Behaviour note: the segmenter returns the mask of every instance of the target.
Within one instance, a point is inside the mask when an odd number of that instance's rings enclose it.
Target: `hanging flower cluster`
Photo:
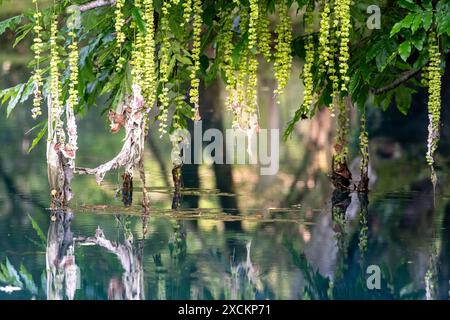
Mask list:
[[[183,10],[183,21],[180,26],[184,26],[184,24],[189,24],[191,18],[192,10],[192,0],[186,0],[182,2]]]
[[[246,89],[248,77],[248,54],[249,56],[248,46],[242,49],[241,54],[239,58],[238,72],[236,78],[236,91],[237,103],[234,107],[236,108],[236,112],[243,110],[246,104],[247,104]],[[241,36],[247,32],[248,26],[248,14],[247,10],[243,9],[243,10],[239,9],[241,14],[240,13],[239,29]],[[238,9],[241,2],[237,1],[238,3]],[[235,123],[239,119],[234,119]]]
[[[258,84],[257,77],[258,61],[256,55],[258,53],[257,46],[257,27],[259,12],[258,0],[250,0],[250,12],[248,28],[248,66],[247,68],[248,80],[246,96],[247,101],[246,110],[247,114],[255,114],[257,111],[257,92]]]
[[[193,10],[194,14],[193,25],[193,32],[192,55],[193,65],[190,76],[191,80],[190,97],[190,102],[194,105],[195,111],[193,120],[198,121],[200,120],[199,109],[199,87],[200,81],[198,75],[200,68],[201,39],[202,15],[202,5],[201,0],[193,0]]]
[[[339,19],[336,12],[330,17],[331,24],[330,39],[330,58],[328,68],[328,78],[331,83],[332,87],[332,98],[337,97],[339,90],[339,78],[337,74],[337,66],[335,61],[335,57],[337,53],[337,41],[338,41],[337,37],[338,33]],[[330,109],[334,110],[333,102],[331,102]]]
[[[331,10],[329,1],[323,0],[323,6],[321,16],[319,38],[319,47],[318,51],[319,55],[319,62],[318,64],[320,74],[325,74],[332,58],[330,51],[330,14]]]
[[[441,95],[441,71],[440,67],[441,59],[437,37],[434,31],[429,34],[428,42],[429,58],[429,65],[427,69],[429,73],[428,76],[428,92],[429,96],[428,101],[428,114],[429,118],[427,151],[426,158],[428,163],[432,171],[431,177],[434,184],[437,179],[434,169],[434,154],[437,148],[437,145],[439,141],[440,129]]]
[[[52,122],[54,122],[56,136],[60,145],[64,144],[65,138],[64,132],[60,118],[62,111],[62,105],[60,99],[61,95],[60,76],[59,67],[60,59],[58,49],[57,39],[58,35],[58,18],[56,14],[54,14],[51,24],[50,35],[50,96],[49,107],[53,108],[51,109],[52,118]]]
[[[172,4],[168,1],[164,1],[162,9],[161,24],[161,32],[166,38],[161,47],[160,50],[159,72],[160,82],[162,86],[161,92],[158,97],[160,105],[160,113],[158,117],[159,122],[159,131],[162,137],[167,132],[167,125],[168,115],[170,100],[168,95],[169,91],[167,84],[169,80],[169,76],[170,46],[171,45],[167,38],[169,33],[169,10]]]
[[[312,67],[314,66],[315,56],[315,48],[314,41],[312,33],[312,25],[313,21],[312,10],[308,5],[307,11],[305,13],[305,30],[306,34],[305,45],[305,49],[306,53],[305,58],[305,63],[303,67],[303,73],[304,93],[304,97],[303,104],[302,108],[305,115],[309,116],[311,112],[311,106],[313,102],[313,80]]]
[[[37,0],[32,0],[35,5],[35,11],[33,16],[35,20],[35,24],[33,28],[34,33],[35,33],[33,49],[35,62],[36,64],[33,75],[34,93],[33,105],[32,112],[32,117],[35,119],[42,114],[41,107],[42,99],[42,95],[41,88],[43,84],[42,75],[42,71],[40,67],[41,58],[41,54],[43,50],[43,44],[41,36],[42,27],[40,23],[41,17],[42,19],[42,14],[39,9]]]
[[[155,37],[154,14],[154,7],[153,0],[144,0],[144,17],[146,32],[143,40],[145,49],[144,54],[139,56],[144,60],[140,61],[142,65],[143,80],[142,85],[143,91],[143,95],[146,100],[149,110],[152,108],[155,102],[155,96],[157,79],[155,61]],[[139,46],[142,44],[142,34],[138,34],[139,40],[140,41]]]
[[[239,129],[247,132],[251,132],[258,128],[258,117],[257,113],[258,109],[257,96],[258,80],[257,76],[258,64],[257,56],[258,52],[258,36],[259,6],[256,0],[250,0],[250,13],[245,7],[241,8],[241,1],[235,0],[237,11],[239,14],[239,35],[248,34],[248,41],[241,51],[236,71],[233,55],[234,46],[232,41],[234,33],[232,11],[226,11],[221,16],[224,31],[219,37],[220,56],[222,57],[221,66],[226,78],[226,87],[227,97],[225,102],[227,109],[231,110],[233,114],[233,128]]]
[[[134,41],[131,55],[132,59],[131,59],[130,63],[133,67],[131,71],[133,84],[137,84],[142,87],[144,82],[143,75],[144,74],[143,69],[145,65],[144,54],[144,38],[142,32],[137,32]],[[136,24],[133,21],[130,26],[136,31],[138,28]]]
[[[340,40],[339,47],[339,71],[341,83],[341,91],[345,92],[349,91],[348,90],[347,86],[351,78],[348,75],[348,68],[349,70],[348,62],[350,58],[349,50],[350,32],[351,25],[350,18],[350,14],[351,0],[337,0],[337,4],[335,10],[340,19],[340,28],[337,34]]]
[[[260,1],[260,7],[259,9],[260,13],[258,17],[258,26],[257,24],[258,32],[258,44],[259,50],[264,57],[265,57],[267,62],[270,62],[271,58],[271,36],[269,27],[270,23],[269,19],[267,15],[267,1]]]
[[[143,75],[144,73],[143,68],[145,67],[144,50],[145,52],[144,39],[144,34],[140,30],[137,25],[133,20],[131,26],[134,31],[134,38],[132,54],[132,58],[130,63],[133,67],[131,71],[133,84],[138,84],[142,88],[144,87],[143,83],[144,83]],[[141,10],[143,6],[141,0],[135,0],[134,5],[136,9]],[[147,13],[143,9],[143,14],[142,16],[145,23],[146,18],[145,14]]]
[[[348,73],[349,68],[348,63],[350,58],[349,47],[351,23],[350,16],[351,0],[323,0],[320,25],[319,38],[319,48],[318,70],[321,75],[326,74],[331,85],[332,94],[332,98],[337,97],[340,91],[345,95],[348,90],[348,84],[350,80]],[[333,101],[328,107],[333,110]],[[335,62],[336,55],[338,57]]]
[[[78,92],[77,88],[78,82],[78,60],[79,56],[78,47],[76,36],[76,33],[72,30],[67,34],[71,38],[71,42],[68,47],[69,51],[69,68],[70,74],[69,89],[68,108],[74,109],[78,103]]]
[[[125,41],[125,34],[123,30],[123,29],[125,22],[123,11],[124,3],[125,5],[125,0],[117,0],[116,2],[115,17],[115,25],[116,37],[117,47],[120,53],[121,52],[122,46],[122,45]],[[125,58],[121,56],[120,56],[117,62],[116,67],[116,71],[120,71],[123,67],[125,62]]]
[[[219,47],[221,51],[221,55],[222,59],[220,64],[223,71],[225,75],[226,85],[225,90],[227,94],[225,105],[228,110],[234,110],[233,105],[237,104],[236,86],[236,82],[235,69],[233,60],[232,55],[234,49],[233,40],[233,21],[232,17],[231,12],[227,11],[222,14],[221,20],[223,21],[223,29],[224,31],[221,35],[219,43]]]
[[[275,95],[281,95],[289,80],[292,62],[291,47],[292,38],[291,23],[289,15],[289,9],[287,0],[281,0],[279,6],[280,24],[276,27],[277,38],[275,48],[274,63],[275,77],[278,83],[278,87],[274,91]],[[277,103],[281,103],[278,99]]]

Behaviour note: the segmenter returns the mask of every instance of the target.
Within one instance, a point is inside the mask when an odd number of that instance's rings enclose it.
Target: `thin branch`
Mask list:
[[[79,6],[79,8],[80,12],[84,12],[89,10],[105,6],[110,6],[115,5],[116,1],[117,0],[94,0],[96,1],[92,1]]]
[[[400,77],[384,87],[380,88],[374,88],[372,89],[372,93],[376,94],[376,95],[385,93],[396,88],[413,77],[420,72],[421,68],[417,70],[410,70],[403,73]]]

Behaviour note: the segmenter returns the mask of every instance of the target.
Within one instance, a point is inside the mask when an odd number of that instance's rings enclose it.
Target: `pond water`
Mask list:
[[[164,186],[161,172],[150,162],[147,172],[152,202],[150,213],[143,215],[139,206],[140,184],[135,185],[133,206],[125,208],[116,192],[120,182],[117,173],[111,173],[103,185],[97,186],[93,177],[82,176],[75,178],[74,189],[76,195],[68,212],[59,212],[51,220],[43,145],[28,155],[29,138],[20,124],[27,117],[19,112],[10,121],[0,117],[2,152],[0,158],[0,238],[1,285],[0,299],[449,299],[450,242],[450,209],[445,170],[440,171],[440,186],[435,194],[429,181],[426,168],[421,161],[403,159],[380,161],[373,169],[377,176],[369,197],[332,191],[325,173],[319,173],[314,186],[306,180],[301,197],[279,202],[280,206],[270,208],[259,190],[224,194],[205,183],[198,189],[183,189],[183,200],[197,198],[198,207],[170,210],[173,189]],[[95,150],[100,142],[112,149],[105,148],[95,156],[80,158],[80,162],[93,164],[108,158],[120,144],[120,139],[110,138],[98,119],[97,123],[85,122],[80,149]],[[240,203],[239,208],[221,208],[218,201],[221,196],[236,200],[228,203]],[[367,281],[374,271],[380,270],[379,288],[373,288]],[[200,180],[207,181],[213,179],[210,171],[200,169]],[[283,198],[281,193],[273,192],[275,198]],[[98,137],[95,141],[88,136]]]
[[[333,192],[327,174],[330,156],[329,122],[318,116],[318,122],[306,128],[285,144],[280,151],[280,172],[275,177],[260,177],[257,169],[247,166],[234,166],[229,171],[216,171],[209,166],[184,168],[181,209],[171,210],[173,190],[170,179],[170,148],[168,141],[158,142],[156,134],[148,144],[146,156],[146,173],[150,188],[151,210],[144,216],[139,205],[141,185],[135,180],[133,205],[125,209],[120,198],[120,172],[111,172],[100,187],[91,176],[76,176],[73,185],[75,195],[68,212],[59,212],[51,219],[45,156],[45,142],[38,145],[31,153],[27,152],[40,127],[28,132],[36,123],[30,119],[30,106],[16,108],[8,120],[0,108],[0,299],[449,299],[450,259],[450,197],[448,167],[438,167],[439,183],[435,193],[429,179],[429,171],[424,160],[424,136],[413,142],[413,148],[388,140],[371,140],[372,186],[369,196]],[[89,110],[88,114],[80,117],[79,166],[94,166],[110,159],[120,150],[122,136],[111,136],[98,110]],[[0,88],[8,87],[26,79],[25,70],[14,68],[0,80]],[[278,123],[286,124],[287,115],[279,114]],[[426,128],[426,116],[416,128]],[[326,132],[318,135],[312,143],[314,132]],[[296,90],[290,100],[298,99]],[[234,192],[227,190],[233,182]],[[357,145],[352,138],[353,152]]]

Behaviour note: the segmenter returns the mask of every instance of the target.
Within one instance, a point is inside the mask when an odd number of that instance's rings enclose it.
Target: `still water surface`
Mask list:
[[[352,194],[333,193],[324,168],[329,168],[329,164],[317,165],[326,156],[313,154],[309,161],[302,160],[302,154],[312,154],[294,139],[281,152],[280,174],[273,178],[263,178],[242,166],[232,167],[237,191],[229,195],[215,189],[213,170],[203,167],[199,170],[198,187],[191,183],[195,179],[186,174],[181,210],[170,210],[173,192],[170,181],[170,168],[158,167],[157,145],[161,163],[170,163],[170,149],[161,142],[148,149],[146,171],[150,187],[151,209],[148,215],[141,215],[139,181],[135,182],[134,205],[125,209],[117,192],[120,187],[119,172],[110,173],[102,186],[97,186],[93,177],[81,176],[75,178],[73,186],[75,197],[68,212],[58,212],[54,222],[50,218],[44,142],[28,155],[27,150],[39,129],[26,133],[34,124],[30,119],[29,108],[15,110],[8,120],[2,113],[0,122],[0,299],[449,299],[450,259],[450,206],[448,170],[444,167],[439,168],[440,183],[435,195],[429,180],[429,172],[423,159],[423,150],[383,160],[372,154],[374,176],[372,190],[368,198]],[[111,136],[100,116],[100,111],[91,110],[87,116],[90,121],[80,120],[80,133],[78,166],[94,166],[110,159],[120,150],[121,137]],[[367,268],[372,265],[380,268],[380,289],[369,290]]]
[[[9,277],[10,289],[16,287],[17,291],[0,293],[0,299],[381,299],[448,299],[448,272],[450,265],[450,247],[449,234],[450,210],[447,197],[441,192],[434,197],[432,190],[425,182],[410,189],[383,193],[373,191],[367,199],[354,194],[330,193],[320,207],[310,207],[307,202],[279,208],[254,208],[243,211],[210,208],[170,210],[170,200],[157,202],[148,215],[142,215],[139,207],[124,208],[115,194],[114,182],[98,188],[108,195],[107,200],[90,203],[75,201],[69,212],[57,212],[56,221],[51,221],[47,205],[49,196],[46,191],[21,193],[20,189],[28,189],[19,175],[17,184],[9,181],[8,171],[4,170],[0,198],[0,260],[3,265],[3,276]],[[366,281],[369,275],[365,272],[369,265],[378,265],[381,271],[381,289],[369,290]],[[169,199],[172,190],[154,187],[151,194],[154,199],[164,195]],[[186,190],[206,198],[217,197],[217,190]],[[257,193],[229,195],[243,201],[249,197],[258,198]],[[2,279],[3,290],[6,290],[7,279]],[[87,177],[79,185],[89,185]],[[47,182],[42,179],[43,191]],[[134,193],[139,197],[139,187]]]

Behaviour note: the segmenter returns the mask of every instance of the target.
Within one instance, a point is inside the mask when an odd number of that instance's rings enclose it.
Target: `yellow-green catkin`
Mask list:
[[[125,5],[125,0],[117,0],[116,2],[115,17],[115,22],[116,40],[118,51],[121,52],[122,45],[125,41],[125,34],[123,29],[124,27],[125,21],[123,13],[124,3]],[[121,56],[119,56],[119,58],[116,64],[116,71],[120,71],[123,67],[125,62],[125,58]]]
[[[441,70],[440,68],[441,58],[438,41],[436,33],[433,31],[429,33],[428,42],[429,59],[428,72],[428,112],[429,120],[428,131],[427,150],[426,159],[428,164],[431,168],[431,177],[434,185],[436,183],[437,177],[434,168],[434,155],[439,141],[440,131],[441,94]]]
[[[274,92],[275,96],[280,96],[287,84],[290,77],[291,68],[292,64],[291,45],[292,40],[291,21],[289,14],[289,9],[287,0],[282,0],[279,4],[278,9],[280,18],[280,22],[276,29],[277,37],[275,46],[274,63],[275,78],[276,78],[278,85]],[[279,97],[276,102],[280,103]]]
[[[339,78],[337,74],[337,66],[335,60],[335,56],[337,53],[338,39],[337,39],[339,32],[339,17],[337,13],[337,9],[338,5],[336,3],[337,0],[330,0],[331,13],[330,18],[331,23],[330,38],[330,56],[328,70],[328,78],[331,83],[332,89],[332,95],[331,93],[332,101],[330,105],[329,104],[329,109],[334,110],[334,103],[333,103],[339,92]],[[334,117],[334,112],[332,114]]]
[[[144,96],[148,107],[148,111],[152,108],[155,102],[156,98],[156,85],[157,81],[155,59],[155,36],[154,13],[154,5],[153,0],[144,0],[144,15],[145,27],[146,31],[144,39],[143,38],[144,48],[145,48],[142,55],[143,59],[142,63],[143,75],[143,84],[142,84]]]
[[[256,56],[258,52],[257,45],[257,27],[259,12],[258,0],[250,0],[250,12],[248,30],[248,68],[247,66],[248,78],[247,90],[246,94],[247,98],[246,112],[249,114],[255,114],[257,111],[258,81],[257,77],[258,61]]]
[[[247,103],[247,94],[246,88],[248,84],[248,58],[249,54],[248,47],[243,48],[239,58],[238,70],[236,78],[236,87],[237,107],[243,110]],[[239,27],[241,36],[243,36],[247,32],[248,28],[248,11],[244,8],[240,8],[240,2],[235,0],[237,3],[241,14],[240,15]],[[238,123],[238,119],[234,119],[233,122],[234,124]]]
[[[132,77],[132,84],[138,84],[142,88],[144,87],[143,83],[144,71],[143,73],[144,63],[144,39],[143,35],[139,30],[136,23],[132,22],[130,26],[134,29],[135,37],[133,45],[131,59],[130,63],[132,67],[131,73]],[[143,91],[142,93],[144,97],[145,96]]]
[[[350,58],[349,47],[350,35],[351,23],[350,10],[351,4],[351,0],[337,0],[336,13],[339,17],[340,21],[340,26],[338,34],[339,38],[339,72],[341,83],[341,91],[345,93],[348,91],[348,84],[350,80],[348,73],[349,67],[348,62]]]
[[[134,39],[130,64],[132,67],[131,71],[132,79],[133,84],[138,84],[141,88],[142,93],[145,97],[143,90],[143,83],[144,53],[145,49],[144,42],[144,34],[138,27],[136,22],[132,21],[131,26],[134,32]],[[145,11],[143,8],[142,0],[135,0],[134,3],[135,8],[142,11],[142,17],[145,23]]]
[[[171,45],[169,38],[169,10],[171,6],[170,1],[165,1],[162,8],[161,25],[160,23],[161,32],[164,37],[161,47],[160,51],[159,72],[160,82],[162,86],[162,90],[158,97],[160,105],[160,113],[158,117],[159,123],[159,131],[161,136],[167,133],[167,129],[168,113],[170,101],[168,94],[169,93],[169,89],[167,85],[169,78],[170,44]]]
[[[75,31],[72,30],[67,33],[71,40],[71,42],[68,47],[69,51],[69,58],[68,56],[70,73],[69,82],[69,88],[68,107],[73,109],[77,106],[78,102],[78,89],[77,91],[78,83],[78,73],[79,75],[78,66],[79,53],[78,49],[77,38]]]
[[[305,114],[309,116],[311,112],[311,108],[313,101],[313,78],[312,69],[314,65],[315,59],[315,48],[314,41],[312,33],[313,29],[313,9],[308,5],[305,15],[305,33],[306,31],[305,40],[305,62],[303,68],[303,73],[302,75],[304,87],[304,98],[302,107]]]
[[[268,17],[267,6],[267,1],[263,0],[264,1],[260,1],[260,6],[258,20],[258,45],[259,51],[265,58],[268,63],[271,59],[271,43],[270,22]]]
[[[230,11],[226,11],[221,15],[221,19],[223,22],[223,32],[220,37],[219,44],[219,49],[221,53],[221,61],[220,66],[224,73],[226,78],[226,84],[225,89],[227,96],[226,95],[225,105],[227,110],[233,110],[237,103],[236,84],[236,77],[234,64],[232,55],[234,50],[233,37],[233,21],[232,16]]]
[[[237,76],[236,79],[236,86],[237,106],[242,109],[247,103],[246,89],[248,82],[248,50],[249,49],[245,48],[240,56]]]
[[[181,26],[184,26],[185,24],[189,24],[191,18],[192,12],[192,0],[186,0],[182,2],[183,10],[183,20],[181,24]]]
[[[35,67],[33,75],[34,95],[33,101],[32,116],[35,119],[42,114],[41,106],[42,102],[42,93],[41,89],[43,84],[42,75],[42,70],[40,66],[41,59],[41,55],[43,50],[43,44],[41,35],[42,29],[41,23],[42,14],[39,9],[37,0],[33,0],[33,4],[35,5],[35,11],[33,15],[35,22],[33,29],[35,35],[34,38],[34,43],[33,47],[35,63]]]
[[[202,17],[202,13],[203,13],[201,0],[193,0],[193,11],[194,15],[193,24],[193,35],[192,50],[191,57],[192,55],[193,65],[191,71],[190,79],[191,79],[189,96],[190,94],[190,102],[194,107],[194,115],[193,120],[197,121],[200,120],[199,109],[199,90],[200,80],[198,75],[200,68],[201,39]]]
[[[61,95],[60,76],[59,67],[60,59],[58,49],[58,45],[57,41],[58,35],[58,18],[55,13],[52,18],[50,33],[50,92],[52,119],[54,123],[56,135],[58,139],[59,143],[63,144],[65,139],[64,131],[62,125],[60,118],[62,111],[62,105],[60,99]]]
[[[319,47],[318,51],[319,55],[319,61],[318,66],[320,74],[322,75],[327,73],[331,58],[330,47],[330,12],[331,14],[330,1],[328,0],[322,0],[322,8],[320,24],[319,41]]]

